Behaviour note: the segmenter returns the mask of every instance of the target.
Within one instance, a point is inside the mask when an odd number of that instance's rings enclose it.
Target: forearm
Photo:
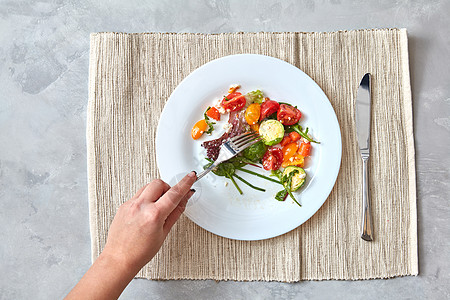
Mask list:
[[[103,252],[97,259],[80,281],[67,296],[66,299],[117,299],[128,284],[131,281],[138,271],[137,269],[126,265],[121,261],[117,259],[113,256]]]

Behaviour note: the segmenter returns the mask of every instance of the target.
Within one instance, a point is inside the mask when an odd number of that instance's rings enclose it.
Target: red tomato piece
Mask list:
[[[289,134],[290,139],[294,142],[298,141],[301,137],[299,133],[294,131],[290,133]]]
[[[278,102],[271,100],[267,100],[261,104],[261,111],[260,120],[262,120],[272,114],[278,111],[280,105]]]
[[[212,107],[206,112],[206,114],[207,116],[215,120],[220,121],[220,112],[216,109],[218,108]]]
[[[291,136],[285,136],[280,143],[281,146],[283,147],[288,144],[292,142],[291,138],[289,137]]]
[[[310,143],[301,143],[300,147],[299,148],[298,152],[301,156],[306,157],[310,155],[311,149],[312,147]]]
[[[223,99],[221,104],[224,109],[231,111],[236,111],[241,109],[245,106],[246,102],[245,96],[238,92],[227,95],[224,99]]]
[[[266,155],[268,156],[264,156],[262,163],[265,170],[274,170],[274,168],[276,163],[276,159],[274,155]]]
[[[235,97],[238,96],[243,95],[239,92],[233,92],[235,93],[230,93],[224,98],[228,98],[226,99],[230,100]]]
[[[290,105],[282,104],[281,103],[278,111],[277,114],[277,120],[281,122],[284,125],[293,125],[297,123],[300,120],[301,116],[301,111],[296,108]]]
[[[278,161],[281,161],[283,158],[283,154],[281,149],[277,147],[272,147],[271,150],[272,154],[276,157]]]
[[[265,170],[278,170],[280,167],[282,163],[283,158],[283,154],[280,148],[272,147],[268,149],[263,157],[262,162],[263,166]]]

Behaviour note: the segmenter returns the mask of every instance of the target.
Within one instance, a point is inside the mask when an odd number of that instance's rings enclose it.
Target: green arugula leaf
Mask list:
[[[302,127],[298,124],[294,125],[285,126],[285,132],[288,133],[295,131],[296,132],[300,134],[300,136],[301,136],[310,142],[320,144],[320,142],[314,140],[307,135],[309,129],[307,127],[305,131],[303,131]]]

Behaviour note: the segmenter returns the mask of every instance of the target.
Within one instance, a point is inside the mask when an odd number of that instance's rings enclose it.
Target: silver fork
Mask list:
[[[216,167],[221,163],[230,159],[234,157],[245,149],[258,142],[261,140],[260,136],[255,132],[248,132],[229,139],[221,145],[218,157],[213,164],[199,174],[197,176],[197,181],[199,180],[212,170],[212,169]]]

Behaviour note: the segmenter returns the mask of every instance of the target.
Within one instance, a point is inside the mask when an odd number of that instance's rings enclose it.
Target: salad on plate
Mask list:
[[[195,123],[191,131],[191,135],[194,140],[198,140],[205,134],[210,134],[217,128],[217,122],[228,114],[228,121],[223,127],[226,131],[218,138],[205,141],[201,145],[206,151],[206,157],[207,163],[204,168],[208,167],[217,159],[221,144],[228,139],[248,131],[256,131],[261,137],[261,141],[249,147],[237,156],[222,163],[212,170],[215,175],[225,177],[231,181],[241,195],[243,193],[236,180],[236,179],[258,191],[265,192],[265,189],[252,184],[238,174],[247,173],[267,180],[279,185],[281,189],[275,196],[276,201],[284,201],[289,196],[294,202],[301,206],[294,193],[298,193],[307,180],[307,174],[304,168],[312,153],[313,144],[321,144],[312,138],[308,128],[303,129],[299,122],[303,116],[300,109],[288,103],[276,101],[265,96],[261,90],[257,90],[244,93],[240,91],[240,85],[232,85],[229,89],[227,95],[217,101],[206,109],[201,120]],[[244,168],[247,164],[262,169],[258,172]]]

